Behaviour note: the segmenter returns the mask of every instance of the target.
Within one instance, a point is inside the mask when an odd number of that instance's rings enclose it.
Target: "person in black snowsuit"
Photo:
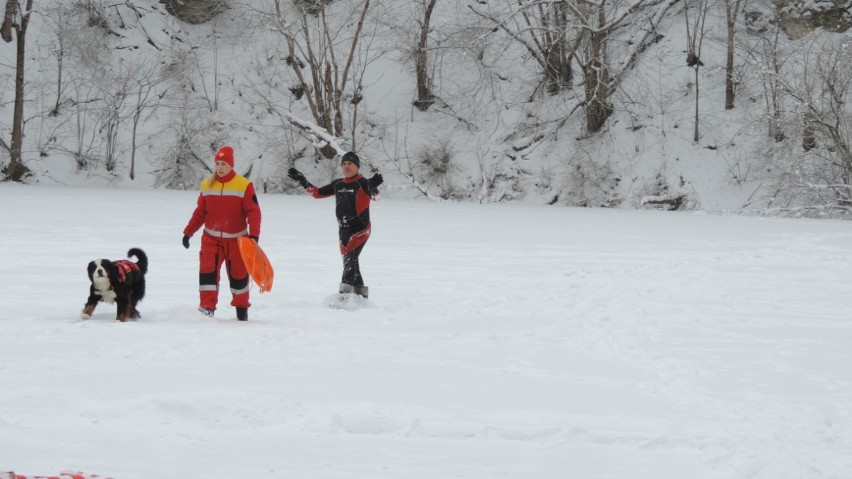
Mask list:
[[[289,169],[288,176],[297,182],[310,194],[315,198],[336,197],[336,213],[339,229],[339,242],[341,254],[343,258],[343,272],[339,292],[344,294],[351,293],[368,298],[368,288],[364,284],[359,265],[359,257],[371,232],[371,225],[369,213],[370,200],[378,193],[377,187],[383,183],[383,176],[378,173],[367,179],[359,173],[360,159],[354,152],[347,152],[342,157],[341,166],[344,177],[322,187],[317,187],[310,183],[303,174],[293,167]]]

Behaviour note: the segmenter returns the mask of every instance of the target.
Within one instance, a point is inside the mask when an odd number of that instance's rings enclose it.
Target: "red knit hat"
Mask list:
[[[234,165],[234,161],[233,148],[229,146],[223,146],[218,152],[215,157],[215,161],[222,161],[228,163],[233,169]]]

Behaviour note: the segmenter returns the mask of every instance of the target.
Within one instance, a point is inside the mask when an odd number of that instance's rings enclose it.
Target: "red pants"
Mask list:
[[[244,263],[240,254],[236,238],[230,239],[216,238],[207,234],[202,234],[199,268],[200,307],[216,310],[218,299],[221,266],[224,261],[228,277],[232,297],[231,306],[249,308],[249,277]]]

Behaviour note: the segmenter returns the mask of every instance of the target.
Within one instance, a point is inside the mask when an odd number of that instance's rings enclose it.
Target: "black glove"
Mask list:
[[[305,176],[295,168],[290,168],[288,171],[288,176],[292,179],[300,184],[304,188],[308,188],[310,184],[307,180]]]
[[[253,236],[249,235],[248,237],[252,239],[257,243],[259,243],[259,236]]]
[[[377,187],[383,183],[383,176],[379,173],[377,173],[371,177],[368,182],[371,190],[375,190]]]
[[[184,235],[182,239],[182,243],[185,248],[187,249],[190,247],[190,243],[189,241],[190,237],[186,235]]]

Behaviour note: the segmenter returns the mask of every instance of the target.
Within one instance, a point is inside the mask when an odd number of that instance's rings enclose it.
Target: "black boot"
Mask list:
[[[357,295],[362,297],[366,299],[368,298],[369,290],[370,289],[366,286],[355,286],[354,289],[354,293]]]
[[[247,321],[248,319],[248,309],[244,307],[237,307],[236,309],[237,315],[237,319],[240,321]]]

